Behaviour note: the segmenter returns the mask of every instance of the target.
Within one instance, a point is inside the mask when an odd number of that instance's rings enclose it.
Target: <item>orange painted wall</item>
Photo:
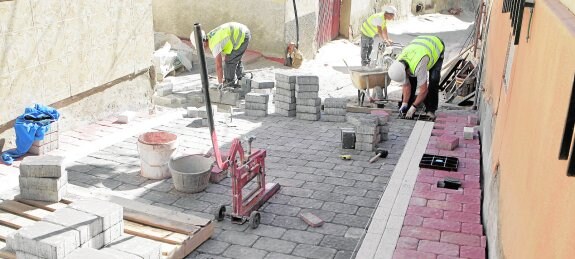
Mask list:
[[[531,26],[529,43],[526,39],[529,17],[529,8],[525,11],[522,27],[520,44],[516,46],[509,87],[505,89],[502,82],[508,41],[511,28],[509,13],[502,13],[502,0],[494,0],[490,20],[489,34],[487,38],[487,49],[485,53],[484,96],[486,103],[492,106],[494,114],[481,114],[496,117],[492,146],[492,170],[499,166],[500,181],[499,196],[499,215],[501,247],[505,258],[575,258],[575,177],[566,177],[567,161],[557,160],[571,91],[575,73],[575,15],[558,0],[537,0]]]

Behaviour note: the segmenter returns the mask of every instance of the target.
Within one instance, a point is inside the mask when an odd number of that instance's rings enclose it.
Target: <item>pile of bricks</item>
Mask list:
[[[7,245],[16,252],[17,258],[64,258],[80,247],[99,249],[109,244],[121,237],[124,231],[123,218],[123,207],[112,203],[94,199],[88,199],[71,203],[69,207],[58,209],[54,213],[47,216],[31,225],[23,227],[7,238]],[[114,244],[108,250],[114,255]],[[117,252],[116,255],[122,255]]]
[[[268,112],[268,108],[269,94],[253,93],[249,93],[246,95],[245,102],[245,115],[248,116],[259,117],[263,117],[267,116]]]
[[[391,115],[387,112],[383,110],[375,110],[371,111],[371,114],[376,116],[379,118],[378,125],[379,127],[380,141],[387,141],[389,137],[388,135],[389,133],[389,128],[388,124],[390,116]]]
[[[343,98],[326,98],[324,101],[324,113],[321,118],[322,121],[335,122],[346,122],[347,106],[347,99]]]
[[[318,96],[319,88],[319,80],[318,76],[310,75],[298,75],[296,81],[296,118],[303,120],[316,121],[320,119],[321,113],[321,100]]]
[[[355,147],[356,150],[365,151],[374,151],[377,145],[380,141],[380,123],[379,116],[375,115],[367,114],[347,114],[346,117],[347,121],[355,127],[355,134],[356,138]]]
[[[198,108],[194,107],[188,107],[187,110],[187,117],[190,118],[199,118],[198,120],[194,120],[189,126],[190,127],[195,127],[193,128],[202,127],[207,127],[209,123],[208,120],[207,106],[203,106]],[[217,112],[217,107],[216,105],[212,105],[212,110],[213,116],[215,116]]]
[[[19,180],[20,188],[20,195],[23,199],[44,201],[55,202],[59,202],[62,197],[67,193],[67,187],[68,181],[67,172],[64,165],[64,158],[57,156],[30,156],[23,159],[19,168],[20,172]]]
[[[296,96],[295,98],[296,80],[297,76],[286,71],[284,72],[278,72],[275,74],[276,84],[276,88],[274,97],[275,109],[275,113],[282,116],[291,117],[296,117]]]
[[[51,151],[55,150],[59,148],[59,125],[57,121],[50,123],[49,130],[45,134],[43,140],[34,141],[31,147],[28,151],[28,153],[36,155],[42,155],[46,154]]]

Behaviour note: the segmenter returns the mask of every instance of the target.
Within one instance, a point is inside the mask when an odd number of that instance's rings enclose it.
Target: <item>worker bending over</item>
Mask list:
[[[376,34],[382,39],[385,44],[390,45],[393,41],[389,37],[387,31],[387,20],[393,20],[397,11],[396,7],[390,6],[386,6],[382,12],[374,14],[367,18],[365,22],[362,24],[361,29],[362,34],[361,39],[361,58],[362,66],[368,66],[371,60],[370,58],[371,52],[373,48],[374,38]]]
[[[402,103],[399,112],[408,118],[412,118],[417,108],[423,103],[425,106],[426,115],[433,119],[438,106],[439,92],[439,83],[441,76],[441,70],[443,62],[445,46],[443,42],[439,37],[433,36],[418,36],[405,47],[394,62],[389,66],[388,73],[390,79],[397,82],[403,86],[403,90]],[[419,93],[415,99],[416,88],[419,88]],[[429,70],[429,85],[427,80]]]
[[[235,22],[228,22],[217,27],[206,34],[203,30],[202,33],[202,39],[204,43],[204,48],[209,48],[215,59],[216,71],[218,83],[228,86],[237,87],[238,85],[236,80],[240,80],[243,76],[243,65],[241,60],[248,46],[251,37],[249,29],[245,25]],[[192,44],[195,49],[195,31],[193,31],[190,37]],[[222,70],[222,56],[224,56],[225,65]]]

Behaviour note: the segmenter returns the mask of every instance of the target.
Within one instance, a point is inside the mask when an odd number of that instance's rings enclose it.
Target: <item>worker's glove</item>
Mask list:
[[[406,114],[406,118],[407,118],[411,119],[415,113],[415,112],[417,109],[416,107],[412,105],[409,109]]]
[[[402,103],[402,104],[399,110],[399,113],[402,115],[406,114],[409,108],[408,104],[406,103]]]

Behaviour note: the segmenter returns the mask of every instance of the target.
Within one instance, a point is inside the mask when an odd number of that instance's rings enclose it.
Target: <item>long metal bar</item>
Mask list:
[[[200,64],[200,72],[203,90],[206,102],[206,108],[210,131],[212,143],[216,160],[219,168],[225,170],[226,168],[222,160],[217,140],[217,137],[214,124],[213,114],[209,92],[209,85],[208,76],[203,43],[202,36],[201,23],[195,23],[194,26],[195,34],[196,40],[195,38]]]

